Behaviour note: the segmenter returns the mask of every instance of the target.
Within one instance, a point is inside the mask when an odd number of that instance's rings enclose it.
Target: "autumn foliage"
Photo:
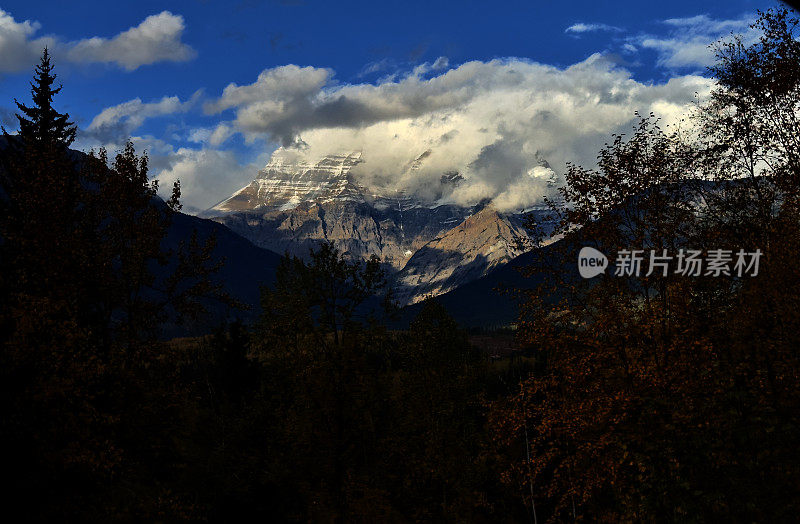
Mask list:
[[[630,248],[677,253],[680,248],[762,250],[765,254],[756,277],[660,275],[620,278],[609,273],[588,282],[556,272],[530,295],[520,320],[521,338],[539,367],[520,383],[516,396],[496,402],[492,415],[496,441],[511,457],[504,475],[538,519],[708,521],[729,520],[768,521],[792,519],[800,503],[800,470],[795,456],[800,390],[798,383],[800,339],[797,193],[798,187],[797,111],[800,101],[795,20],[784,10],[765,12],[756,25],[764,32],[761,41],[748,47],[737,40],[718,47],[717,84],[709,100],[696,109],[694,133],[664,133],[653,116],[642,119],[630,137],[617,136],[600,154],[596,171],[571,166],[559,201],[552,204],[566,239],[560,246],[564,259],[575,260],[576,246],[591,245],[611,254]]]

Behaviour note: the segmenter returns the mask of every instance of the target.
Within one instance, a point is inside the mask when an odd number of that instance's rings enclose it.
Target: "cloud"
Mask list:
[[[215,114],[233,108],[237,109],[236,123],[239,129],[250,135],[266,132],[286,146],[293,144],[298,132],[306,127],[310,112],[314,111],[314,99],[333,76],[333,70],[310,67],[301,67],[294,65],[286,65],[263,71],[254,84],[243,86],[231,84],[225,88],[221,97],[216,101],[207,103],[204,107],[207,114]]]
[[[86,39],[70,44],[67,56],[71,62],[114,63],[130,71],[142,66],[164,61],[177,62],[186,61],[195,57],[196,53],[192,48],[182,42],[181,38],[185,28],[183,16],[164,11],[156,15],[149,16],[137,26],[131,28],[109,39],[97,37]]]
[[[10,13],[0,9],[0,72],[16,72],[28,69],[35,64],[44,47],[48,46],[57,58],[76,63],[103,63],[114,64],[130,71],[142,66],[160,62],[177,62],[191,60],[197,54],[191,47],[181,41],[185,25],[183,17],[166,11],[148,17],[138,25],[109,38],[95,37],[66,42],[54,36],[34,37],[42,27],[37,21],[16,22]]]
[[[236,132],[230,124],[223,122],[212,128],[207,127],[201,128],[197,128],[191,131],[188,138],[189,142],[207,144],[216,147],[221,145]]]
[[[214,132],[210,129],[197,129],[190,134],[189,141],[204,142],[198,147],[177,147],[165,140],[148,135],[142,136],[126,136],[116,140],[99,142],[97,137],[82,133],[74,145],[75,149],[86,151],[103,147],[107,150],[110,158],[123,149],[126,140],[130,139],[139,155],[147,153],[150,179],[159,180],[159,194],[165,198],[169,198],[174,180],[180,180],[182,193],[181,201],[184,206],[183,211],[192,214],[207,209],[250,182],[259,169],[268,161],[268,153],[262,153],[249,161],[240,151],[219,149],[209,145],[206,138]],[[262,147],[261,151],[266,151],[266,147]]]
[[[755,20],[754,15],[746,15],[736,19],[721,20],[709,18],[706,14],[692,17],[667,19],[662,22],[669,29],[666,36],[640,35],[632,38],[630,43],[637,43],[640,47],[657,51],[657,65],[673,69],[694,69],[707,67],[715,63],[715,52],[712,46],[713,43],[734,33],[743,35],[744,44],[753,43],[757,37],[757,31],[749,27]]]
[[[229,124],[225,123],[219,123],[210,135],[208,141],[210,145],[214,146],[218,146],[222,144],[236,132]]]
[[[10,13],[0,9],[0,72],[15,72],[27,69],[34,63],[44,47],[53,45],[54,40],[50,37],[33,38],[34,34],[41,28],[38,22],[26,20],[22,22],[16,22]]]
[[[212,127],[190,129],[186,138],[189,143],[201,144],[199,147],[176,147],[172,143],[150,135],[138,136],[134,133],[149,119],[189,112],[197,107],[203,95],[202,90],[198,90],[187,100],[182,101],[178,96],[165,96],[157,100],[146,102],[136,98],[104,109],[94,117],[88,127],[80,132],[74,147],[83,151],[104,146],[111,156],[122,149],[129,138],[139,154],[147,153],[149,160],[148,164],[151,178],[158,180],[160,187],[159,193],[165,198],[169,196],[174,180],[181,180],[184,212],[195,213],[208,208],[220,201],[224,195],[229,195],[250,181],[254,175],[268,160],[268,155],[264,153],[252,162],[242,161],[240,151],[218,149],[234,132],[229,124],[222,122]]]
[[[752,15],[747,15],[738,19],[720,20],[710,18],[707,14],[690,17],[665,19],[664,23],[677,29],[684,31],[689,31],[693,33],[719,35],[725,33],[746,31],[756,18]]]
[[[588,24],[584,23],[575,23],[565,29],[564,33],[580,34],[590,32],[620,32],[624,30],[622,28],[601,23],[592,23]]]
[[[380,60],[371,62],[365,65],[362,69],[358,75],[358,77],[362,77],[370,75],[384,71],[388,69],[392,66],[392,62],[387,58],[383,58]]]
[[[474,61],[437,72],[428,64],[402,76],[386,78],[375,83],[339,84],[332,70],[291,65],[264,70],[252,85],[228,85],[217,99],[205,104],[206,113],[233,112],[234,119],[226,123],[228,130],[242,133],[248,141],[264,138],[283,145],[275,154],[297,156],[313,162],[330,153],[361,150],[365,161],[353,170],[363,184],[378,189],[403,189],[427,198],[440,198],[435,192],[443,172],[457,170],[466,180],[447,198],[464,204],[491,197],[503,208],[525,207],[539,200],[546,189],[546,177],[530,175],[546,160],[556,173],[563,172],[568,161],[590,166],[596,162],[596,154],[613,132],[628,132],[638,109],[643,115],[655,110],[668,124],[677,122],[690,108],[696,93],[708,93],[711,80],[695,75],[679,76],[660,84],[638,82],[625,70],[603,55],[596,54],[572,66],[560,68],[520,59]],[[421,162],[412,161],[423,154]]]
[[[431,66],[431,70],[435,71],[446,70],[449,66],[449,59],[444,56],[440,56],[435,60]]]
[[[188,212],[197,212],[207,209],[248,183],[267,160],[266,154],[251,163],[241,163],[237,154],[233,151],[204,148],[200,149],[180,148],[163,160],[167,165],[160,170],[155,178],[159,181],[160,191],[165,195],[169,193],[175,180],[180,180],[184,210]]]
[[[143,102],[139,97],[104,109],[97,115],[93,119],[84,133],[102,143],[119,143],[132,135],[147,119],[160,116],[186,112],[195,105],[202,95],[202,91],[198,91],[188,100],[182,103],[178,96],[165,96],[156,102]]]

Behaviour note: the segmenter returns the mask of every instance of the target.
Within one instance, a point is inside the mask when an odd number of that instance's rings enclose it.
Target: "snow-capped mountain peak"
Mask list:
[[[364,201],[364,189],[354,179],[351,174],[352,168],[363,160],[360,150],[348,153],[326,155],[314,164],[303,161],[293,161],[284,155],[275,154],[267,165],[259,171],[258,175],[252,182],[212,208],[214,212],[231,212],[261,210],[285,210],[293,208],[304,202],[341,200]]]

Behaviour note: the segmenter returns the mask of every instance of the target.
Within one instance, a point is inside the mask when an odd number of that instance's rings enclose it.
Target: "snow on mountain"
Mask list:
[[[275,155],[252,182],[212,208],[212,212],[232,212],[258,210],[292,209],[301,203],[314,201],[329,202],[333,200],[363,202],[365,190],[354,181],[350,170],[361,161],[361,152],[351,152],[346,154],[328,155],[313,165],[304,161],[288,162],[281,156]]]

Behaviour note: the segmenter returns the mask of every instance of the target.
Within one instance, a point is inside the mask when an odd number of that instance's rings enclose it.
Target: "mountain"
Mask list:
[[[314,163],[292,160],[285,151],[278,151],[252,182],[201,215],[223,224],[260,247],[276,252],[306,257],[311,249],[323,241],[331,241],[344,255],[365,260],[373,256],[379,257],[391,278],[400,304],[414,303],[426,296],[440,294],[477,278],[517,256],[516,238],[525,235],[520,214],[498,213],[487,201],[474,206],[462,206],[440,200],[425,202],[401,191],[377,194],[360,185],[352,170],[363,161],[360,151],[326,156]],[[434,195],[442,196],[464,179],[455,171],[442,174],[438,187],[429,188]],[[427,151],[403,168],[408,171],[417,171],[431,152]]]
[[[484,275],[496,267],[506,263],[523,252],[517,244],[517,240],[527,236],[517,216],[500,214],[492,206],[488,205],[442,235],[432,240],[416,251],[396,277],[397,287],[397,300],[401,303],[414,303],[427,297],[440,295]]]
[[[246,239],[236,234],[220,224],[213,221],[181,213],[175,213],[162,246],[175,251],[182,241],[187,241],[195,230],[200,243],[213,235],[217,241],[212,256],[212,260],[223,260],[224,263],[218,272],[211,277],[212,284],[217,284],[232,297],[249,308],[244,310],[233,310],[229,307],[216,301],[208,301],[204,304],[209,313],[208,318],[202,319],[203,325],[188,326],[181,331],[169,326],[170,334],[206,333],[220,322],[235,316],[244,320],[253,320],[259,312],[260,292],[261,285],[272,285],[276,277],[276,270],[281,259],[280,255],[256,246]],[[163,271],[171,271],[174,260]]]
[[[544,266],[559,272],[565,280],[578,279],[576,262],[578,253],[583,244],[582,235],[573,233],[568,239],[555,239],[542,247],[540,253],[526,252],[502,265],[496,266],[486,274],[440,295],[435,298],[458,323],[465,327],[494,329],[509,327],[517,322],[521,301],[525,299],[524,291],[534,288],[541,283],[544,273],[535,269]],[[393,326],[404,330],[421,309],[422,303],[414,303],[403,308]]]

